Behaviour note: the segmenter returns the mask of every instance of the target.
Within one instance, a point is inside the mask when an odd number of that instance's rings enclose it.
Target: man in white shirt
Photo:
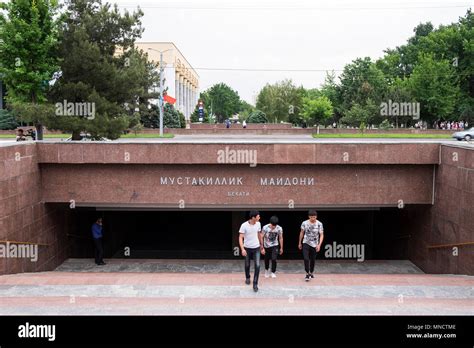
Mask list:
[[[249,220],[242,224],[239,231],[239,243],[242,255],[245,257],[245,268],[246,284],[250,285],[250,263],[251,259],[254,259],[254,268],[253,289],[256,293],[258,290],[258,282],[260,266],[260,258],[261,252],[264,256],[265,252],[263,245],[263,240],[261,232],[260,216],[258,211],[252,210],[249,215]]]
[[[304,263],[305,270],[306,272],[305,281],[309,281],[310,279],[315,278],[313,274],[317,252],[319,252],[324,238],[324,233],[323,224],[317,220],[317,212],[314,210],[310,210],[308,213],[309,219],[303,222],[301,226],[299,240],[299,249],[303,251]]]

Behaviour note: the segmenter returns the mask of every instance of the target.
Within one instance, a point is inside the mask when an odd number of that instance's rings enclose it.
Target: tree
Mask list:
[[[325,80],[321,87],[319,91],[320,95],[327,97],[330,101],[333,107],[333,117],[336,122],[342,117],[342,105],[341,90],[336,82],[336,76],[334,71],[326,74]]]
[[[219,83],[214,85],[209,89],[201,93],[201,99],[203,100],[204,104],[210,114],[210,110],[212,107],[212,113],[217,116],[218,122],[222,122],[226,119],[239,112],[241,105],[239,94],[227,85],[223,83]]]
[[[387,89],[387,83],[383,74],[370,59],[369,57],[361,59],[361,58],[355,59],[352,63],[345,66],[341,78],[340,92],[341,94],[341,113],[345,114],[351,109],[354,104],[358,104],[362,106],[366,105],[369,98],[373,103],[378,104],[384,99]]]
[[[241,100],[241,104],[239,112],[239,118],[243,120],[248,118],[256,109],[254,106],[243,100]]]
[[[322,96],[315,99],[303,98],[303,105],[301,114],[306,123],[310,125],[319,124],[324,124],[333,114],[333,108],[330,100],[326,96]]]
[[[17,128],[19,124],[18,123],[14,115],[10,111],[2,109],[0,109],[0,129],[3,130],[12,130]]]
[[[268,120],[264,112],[259,110],[254,110],[249,116],[247,120],[248,123],[267,123],[268,121]]]
[[[431,22],[421,23],[412,30],[416,34],[407,40],[407,44],[397,47],[394,49],[389,49],[385,50],[385,55],[381,59],[377,60],[376,65],[386,76],[390,80],[393,78],[404,78],[410,76],[417,61],[420,51],[420,43],[433,32],[433,26]]]
[[[164,106],[163,121],[163,125],[168,128],[182,128],[183,124],[182,125],[182,120],[180,116],[180,112],[176,109],[175,109],[173,105],[166,103]]]
[[[130,14],[127,10],[122,14],[116,5],[112,8],[110,4],[102,4],[102,0],[70,0],[68,4],[60,34],[60,48],[62,76],[52,90],[51,96],[56,103],[66,101],[72,103],[87,103],[95,107],[94,118],[57,116],[50,119],[50,128],[73,132],[73,139],[77,139],[81,131],[86,131],[96,138],[104,137],[115,139],[131,126],[136,112],[146,113],[150,100],[159,96],[149,91],[158,84],[159,76],[154,65],[148,61],[145,53],[134,48],[135,40],[140,37],[143,31],[140,18],[144,15],[140,9]]]
[[[460,89],[460,95],[451,116],[452,119],[474,120],[474,50],[473,46],[474,38],[474,14],[469,9],[465,16],[460,18],[458,22],[448,25],[442,25],[435,29],[431,23],[420,24],[414,29],[415,35],[407,40],[407,44],[386,51],[385,56],[377,61],[377,65],[383,72],[387,80],[391,84],[395,78],[408,79],[420,63],[420,57],[432,56],[435,61],[448,61],[453,67],[452,71],[446,76],[436,75],[446,80],[454,73]]]
[[[288,121],[297,123],[299,118],[299,114],[301,110],[302,100],[306,93],[303,87],[296,87],[291,80],[285,80],[272,84],[268,84],[262,88],[257,97],[256,108],[264,112],[271,123],[272,122]]]
[[[203,111],[202,121],[201,119],[200,121],[199,109],[199,105],[196,105],[196,106],[192,114],[191,115],[191,122],[199,122],[208,123],[209,121],[209,111],[204,106]]]
[[[455,73],[449,61],[445,60],[438,61],[434,59],[432,55],[422,55],[409,80],[409,84],[413,95],[421,104],[421,113],[425,121],[431,123],[439,119],[450,119],[453,115],[460,91]]]
[[[184,115],[180,112],[171,104],[165,102],[163,109],[163,126],[169,128],[185,128],[185,120]],[[159,106],[152,104],[147,113],[141,113],[140,122],[147,128],[159,128],[160,124],[159,111]]]
[[[390,85],[389,85],[387,94],[385,100],[387,104],[389,101],[399,103],[412,103],[416,102],[415,98],[412,93],[411,89],[409,85],[409,79],[403,79],[395,77]],[[384,119],[391,123],[392,120],[388,121],[388,118],[395,118],[395,123],[397,129],[399,125],[399,121],[408,122],[414,115],[405,115],[407,116],[399,115],[389,116]]]
[[[363,126],[371,124],[379,124],[381,119],[380,114],[379,106],[370,99],[368,99],[365,104],[361,104],[357,103],[352,106],[349,110],[347,110],[341,120],[344,123],[353,126]]]
[[[43,123],[49,115],[44,113],[46,109],[41,106],[47,102],[46,96],[53,73],[58,70],[58,59],[55,51],[57,46],[57,28],[58,22],[54,19],[58,10],[58,3],[54,0],[13,0],[0,4],[0,9],[5,12],[0,14],[0,73],[7,89],[7,100],[19,116],[22,121],[32,123],[36,126],[37,140],[43,140]]]

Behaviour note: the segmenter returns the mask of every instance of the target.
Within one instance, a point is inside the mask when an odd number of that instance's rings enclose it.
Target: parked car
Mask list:
[[[474,127],[471,127],[470,129],[463,131],[456,132],[451,136],[454,138],[455,138],[460,141],[464,139],[464,140],[469,141],[474,138]]]

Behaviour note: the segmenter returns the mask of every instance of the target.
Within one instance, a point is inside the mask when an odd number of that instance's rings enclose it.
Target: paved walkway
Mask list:
[[[233,260],[189,260],[181,259],[177,260],[167,259],[113,259],[107,262],[107,266],[96,266],[92,260],[88,259],[69,259],[56,269],[56,271],[75,272],[137,272],[160,273],[235,273],[241,274],[243,271],[243,259]],[[316,269],[316,273],[321,274],[408,274],[424,273],[421,270],[408,260],[369,260],[362,262],[347,260],[336,261],[332,260],[317,260]],[[304,274],[303,261],[293,260],[278,260],[278,273]],[[263,268],[263,260],[260,267]]]
[[[377,315],[474,315],[473,291],[474,277],[449,275],[424,275],[407,261],[373,261],[362,274],[362,268],[351,262],[339,263],[339,267],[346,270],[353,269],[356,273],[322,273],[333,266],[320,264],[315,279],[305,283],[301,272],[291,273],[296,261],[283,261],[276,279],[266,278],[261,274],[258,293],[254,293],[251,287],[244,284],[243,272],[233,271],[236,261],[134,260],[111,260],[106,267],[88,267],[92,260],[69,260],[53,272],[31,273],[0,276],[0,315],[216,315]],[[176,265],[166,272],[158,266],[166,263]],[[377,274],[385,263],[390,274]],[[147,270],[145,264],[156,265]]]

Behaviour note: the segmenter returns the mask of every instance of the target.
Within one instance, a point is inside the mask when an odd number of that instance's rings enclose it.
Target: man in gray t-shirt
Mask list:
[[[317,212],[314,210],[310,210],[308,213],[309,219],[303,222],[301,226],[299,240],[299,249],[303,251],[304,263],[306,273],[305,280],[308,281],[314,277],[313,273],[315,264],[316,255],[320,250],[324,237],[324,233],[323,224],[317,220]]]
[[[282,228],[278,224],[278,217],[273,215],[270,219],[270,223],[264,226],[262,230],[265,252],[265,278],[268,278],[270,276],[269,269],[270,263],[270,259],[272,260],[271,275],[272,278],[276,278],[277,255],[283,253],[283,232]]]

